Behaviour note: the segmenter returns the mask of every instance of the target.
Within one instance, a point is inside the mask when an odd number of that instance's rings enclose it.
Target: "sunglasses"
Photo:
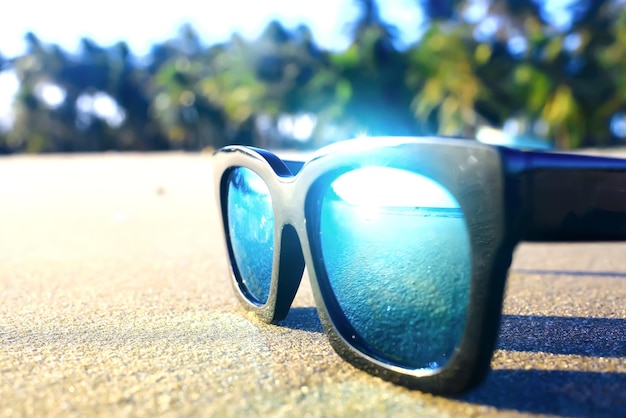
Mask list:
[[[320,320],[334,350],[352,365],[387,380],[423,391],[445,394],[459,393],[479,384],[486,376],[496,343],[507,272],[518,241],[578,241],[626,239],[626,160],[567,154],[530,152],[491,146],[467,140],[436,138],[367,138],[341,142],[322,149],[309,162],[284,161],[268,151],[235,145],[218,150],[213,158],[215,186],[231,264],[234,289],[243,306],[271,324],[285,319],[300,283],[306,265]]]

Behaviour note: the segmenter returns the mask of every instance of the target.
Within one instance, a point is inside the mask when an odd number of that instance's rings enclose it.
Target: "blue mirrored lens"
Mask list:
[[[444,366],[460,343],[466,322],[471,278],[471,248],[466,221],[457,201],[441,184],[413,172],[391,168],[371,167],[345,173],[331,183],[324,195],[321,212],[321,248],[329,282],[342,314],[331,313],[336,319],[349,322],[350,335],[342,336],[367,354],[385,362],[416,369],[434,369]]]
[[[231,171],[228,181],[228,227],[231,245],[239,275],[240,284],[245,293],[256,303],[263,304],[267,301],[270,289],[274,248],[274,216],[270,193],[266,184],[257,174],[250,170],[242,167],[237,167]]]

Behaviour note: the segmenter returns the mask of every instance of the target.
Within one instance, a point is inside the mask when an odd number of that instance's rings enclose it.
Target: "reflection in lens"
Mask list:
[[[267,185],[257,174],[250,170],[239,166],[231,171],[228,182],[228,227],[231,245],[243,289],[258,303],[262,304],[267,301],[270,289],[273,257],[274,237],[274,217],[271,198]]]
[[[353,329],[345,338],[367,354],[386,362],[408,368],[435,369],[444,366],[459,345],[465,327],[471,276],[471,251],[467,226],[458,202],[441,184],[413,172],[390,168],[373,167],[355,170],[342,175],[330,184],[323,198],[321,213],[321,248],[329,283],[344,317]]]

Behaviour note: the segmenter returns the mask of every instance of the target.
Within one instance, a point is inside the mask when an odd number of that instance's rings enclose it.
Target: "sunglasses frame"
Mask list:
[[[244,307],[266,322],[275,323],[285,318],[296,294],[306,265],[320,320],[332,346],[338,354],[353,365],[371,374],[408,387],[434,393],[449,394],[459,393],[479,384],[488,372],[497,337],[507,272],[517,240],[508,226],[505,191],[505,169],[499,148],[465,140],[430,138],[370,138],[345,142],[326,148],[324,152],[305,164],[296,175],[291,174],[287,164],[270,152],[243,146],[230,146],[217,151],[213,159],[215,187],[230,260],[232,282],[236,295]],[[392,364],[365,351],[350,331],[352,326],[341,321],[342,315],[331,289],[323,262],[319,234],[321,204],[324,192],[332,181],[345,172],[368,166],[390,167],[412,171],[436,181],[449,191],[458,202],[464,215],[470,238],[472,268],[466,326],[459,345],[448,362],[438,369],[411,369]],[[263,304],[256,303],[243,286],[236,264],[229,236],[227,203],[229,174],[234,167],[244,167],[256,173],[268,186],[274,212],[274,255],[268,300]]]

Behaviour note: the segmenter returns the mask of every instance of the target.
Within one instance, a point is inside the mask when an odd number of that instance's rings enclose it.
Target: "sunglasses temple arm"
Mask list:
[[[507,213],[511,214],[509,223],[521,241],[599,241],[626,240],[626,159],[609,158],[570,154],[531,152],[500,148],[505,168]]]

